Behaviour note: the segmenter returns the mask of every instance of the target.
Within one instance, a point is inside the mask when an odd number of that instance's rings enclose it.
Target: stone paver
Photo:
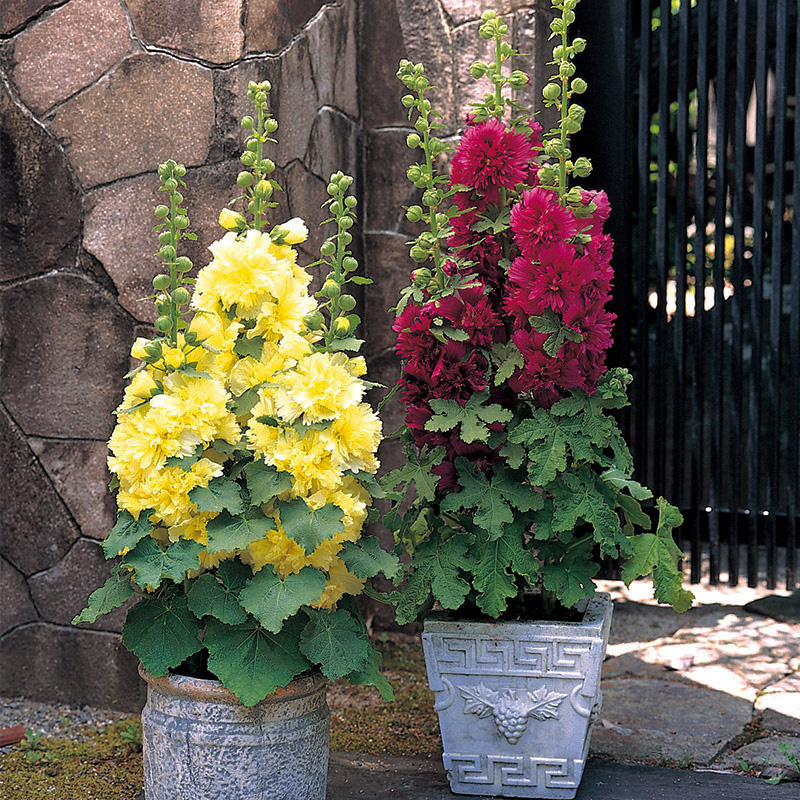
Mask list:
[[[289,2],[282,0],[259,0],[259,2],[249,3],[246,25],[247,52],[275,52],[281,50],[292,40],[293,36],[324,4],[326,0],[293,0]]]
[[[760,724],[765,729],[800,735],[800,672],[796,671],[781,680],[766,687],[763,693],[758,696],[755,703],[755,710],[760,713]]]
[[[754,770],[757,774],[769,767],[777,768],[788,771],[796,771],[794,766],[782,748],[787,748],[789,753],[800,759],[800,737],[784,735],[762,738],[741,747],[732,752],[725,753],[714,763],[718,768],[736,771],[749,771]]]
[[[119,0],[72,0],[17,37],[14,45],[11,76],[19,91],[22,99],[34,112],[41,113],[69,97],[99,77],[119,60],[132,47],[125,16]],[[42,74],[47,75],[47,80],[42,80]]]
[[[0,635],[19,625],[37,620],[38,615],[30,597],[24,576],[5,559],[0,556],[0,607],[3,611],[0,615]]]
[[[49,6],[57,4],[58,0],[4,0],[0,5],[0,33],[6,34],[18,28]]]

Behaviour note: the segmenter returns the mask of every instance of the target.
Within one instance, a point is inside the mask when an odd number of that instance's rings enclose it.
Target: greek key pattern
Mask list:
[[[533,640],[498,640],[485,637],[469,637],[438,635],[432,638],[439,673],[458,675],[496,675],[530,677],[552,677],[584,679],[588,658],[594,654],[599,657],[602,641],[588,642]]]
[[[521,787],[553,789],[577,789],[585,766],[583,760],[551,758],[542,758],[531,756],[503,756],[444,753],[443,758],[444,766],[453,782],[474,785]]]

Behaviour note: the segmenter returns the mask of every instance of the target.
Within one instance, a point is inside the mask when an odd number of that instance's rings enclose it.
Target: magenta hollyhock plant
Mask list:
[[[593,595],[599,556],[622,557],[625,581],[653,572],[656,598],[681,610],[691,605],[691,593],[682,590],[678,551],[669,532],[681,521],[679,511],[659,497],[655,532],[634,532],[652,526],[650,517],[640,504],[653,494],[634,480],[631,456],[611,412],[627,403],[628,370],[606,367],[615,316],[606,308],[611,298],[613,241],[602,229],[611,212],[606,193],[568,184],[591,173],[589,160],[571,155],[568,136],[578,130],[585,111],[573,99],[587,89],[571,63],[586,42],[566,37],[578,0],[552,0],[560,14],[551,27],[562,43],[553,53],[559,70],[543,91],[546,104],[560,111],[560,125],[548,133],[505,94],[529,81],[519,69],[506,74],[503,64],[518,54],[504,41],[509,27],[493,12],[484,13],[480,36],[495,41],[495,62],[472,64],[473,77],[489,77],[495,89],[467,114],[467,127],[452,155],[450,177],[436,173],[435,160],[451,148],[435,134],[442,128],[426,94],[431,89],[421,65],[403,61],[397,75],[411,92],[402,98],[417,131],[408,136],[409,147],[423,151],[422,161],[409,167],[408,176],[422,192],[422,204],[406,208],[408,221],[426,224],[409,251],[417,266],[398,303],[394,328],[403,371],[397,384],[405,405],[405,465],[384,477],[382,486],[396,506],[384,519],[411,560],[397,597],[399,622],[415,619],[437,602],[445,609],[467,608],[493,617],[519,612],[534,597],[547,613]]]

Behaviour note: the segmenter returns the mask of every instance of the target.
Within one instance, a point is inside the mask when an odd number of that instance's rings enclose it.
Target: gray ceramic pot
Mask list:
[[[139,671],[148,684],[148,699],[142,714],[145,800],[325,800],[329,747],[329,712],[326,700],[327,680],[319,673],[297,679],[252,708],[247,708],[217,681],[177,676],[154,678],[140,666]]]
[[[587,757],[592,726],[601,706],[600,675],[608,639],[613,607],[608,594],[602,593],[584,604],[582,621],[573,623],[537,621],[492,623],[448,620],[445,616],[433,616],[424,623],[423,643],[430,687],[435,694],[444,751],[443,759],[453,793],[501,797],[574,799]]]

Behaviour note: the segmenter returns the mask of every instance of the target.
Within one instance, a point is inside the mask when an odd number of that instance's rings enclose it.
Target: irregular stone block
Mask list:
[[[72,98],[56,111],[50,127],[63,144],[83,185],[92,186],[153,169],[169,157],[188,166],[203,164],[209,151],[214,123],[214,108],[212,78],[208,69],[163,55],[139,53],[128,58],[84,92]]]
[[[289,2],[282,0],[261,0],[257,3],[248,3],[246,26],[246,43],[247,52],[276,52],[282,50],[318,11],[325,4],[325,0],[293,0]]]
[[[107,488],[110,477],[106,464],[108,450],[105,442],[51,440],[31,438],[29,443],[62,499],[80,527],[83,535],[102,540],[115,521],[116,513],[115,503]]]
[[[15,41],[12,56],[11,76],[19,91],[22,100],[35,112],[40,114],[94,81],[120,59],[132,47],[126,18],[118,0],[72,0],[18,36]]]
[[[152,229],[155,222],[152,210],[164,197],[158,191],[159,181],[154,173],[95,190],[88,197],[83,246],[104,265],[118,291],[120,304],[138,320],[154,322],[156,315],[153,303],[142,299],[153,293],[152,278],[162,270],[161,262],[156,252],[158,245]],[[198,269],[208,263],[210,256],[206,247],[225,233],[218,223],[219,212],[235,194],[235,179],[241,167],[238,161],[228,161],[208,167],[189,170],[185,178],[187,186],[184,192],[191,230],[199,236],[196,242],[185,241],[181,246]]]
[[[30,596],[24,576],[8,562],[4,558],[0,558],[0,602],[3,612],[0,616],[0,636],[15,627],[38,619],[38,615]]]
[[[244,43],[244,31],[242,27],[242,12],[243,0],[181,0],[165,3],[161,0],[129,0],[127,4],[136,33],[146,44],[155,45],[191,55],[213,63],[224,63],[234,61],[241,57]]]
[[[795,768],[778,744],[782,744],[792,752],[800,756],[800,739],[792,736],[773,736],[760,739],[743,746],[731,753],[726,753],[715,762],[715,766],[725,769],[740,771],[743,761],[754,770],[759,771],[768,766],[784,768],[788,770]]]
[[[284,221],[284,218],[300,217],[304,220],[309,230],[309,237],[301,247],[310,255],[312,261],[319,258],[319,248],[327,236],[335,232],[335,225],[321,227],[321,222],[329,217],[327,207],[322,209],[321,205],[328,197],[325,190],[328,182],[313,174],[300,163],[294,162],[286,171],[284,193],[289,202],[288,215],[284,216],[274,213],[270,215],[276,222]],[[313,268],[310,273],[317,274],[322,268]]]
[[[516,9],[530,7],[535,5],[536,0],[441,0],[443,7],[453,24],[457,26],[472,20],[479,20],[483,12],[487,10],[493,10],[502,15],[507,14]]]
[[[345,0],[344,4],[329,7],[306,27],[314,75],[320,103],[332,106],[355,118],[359,117],[358,90],[358,47],[356,37],[356,3],[352,0]]]
[[[752,705],[747,701],[724,692],[673,682],[649,679],[621,678],[601,682],[604,700],[600,723],[595,727],[591,751],[626,760],[650,759],[682,761],[687,759],[698,765],[708,764],[724,744],[738,734],[752,718]],[[621,733],[622,729],[631,730],[631,734]]]
[[[452,34],[454,62],[453,70],[454,78],[454,94],[456,116],[452,123],[456,129],[463,129],[466,115],[470,110],[470,103],[482,101],[486,93],[493,93],[494,89],[491,80],[487,77],[477,80],[470,75],[469,70],[472,63],[478,60],[488,64],[494,60],[495,50],[495,40],[485,40],[479,37],[479,28],[482,23],[478,21],[465,24],[455,29]]]
[[[0,529],[3,533],[0,543],[0,553],[15,567],[26,575],[48,568],[57,562],[68,550],[78,536],[78,531],[70,519],[61,501],[20,432],[9,416],[0,407],[0,447],[3,454],[3,468],[0,472],[0,497],[4,498],[0,506]]]
[[[3,142],[0,155],[0,280],[12,280],[53,269],[74,265],[80,224],[80,194],[68,168],[66,159],[54,140],[27,114],[16,105],[4,88],[0,87],[0,137]],[[48,186],[48,192],[42,192],[42,186]],[[55,196],[59,202],[51,202]]]
[[[361,31],[359,36],[361,81],[361,114],[363,125],[367,129],[383,126],[408,124],[406,112],[399,100],[407,92],[396,76],[399,61],[408,55],[395,2],[382,3],[363,3],[361,10]]]
[[[367,199],[365,227],[370,231],[398,231],[404,224],[406,216],[402,206],[414,203],[419,192],[406,177],[406,169],[423,155],[419,150],[412,151],[406,145],[406,138],[411,129],[392,129],[373,131],[366,134],[365,163],[365,178]]]
[[[0,7],[0,33],[5,34],[10,33],[32,19],[38,14],[49,7],[57,4],[58,0],[4,0]]]
[[[396,305],[401,289],[408,285],[414,264],[409,257],[406,242],[406,237],[399,234],[377,233],[368,232],[365,237],[367,273],[374,282],[368,289],[365,313],[365,329],[369,334],[365,348],[365,355],[372,356],[395,346],[396,335],[391,328],[395,316],[387,310]]]
[[[86,606],[89,595],[106,581],[110,574],[111,564],[105,560],[100,544],[86,539],[80,539],[60,562],[49,569],[29,578],[29,586],[35,605],[44,621],[70,626],[71,621]],[[109,631],[121,632],[130,603],[84,627]]]
[[[323,107],[318,113],[312,128],[305,159],[305,163],[312,173],[327,183],[331,174],[340,170],[355,177],[358,165],[358,130],[355,124],[347,117],[333,109]],[[384,164],[384,169],[388,168],[389,164]]]
[[[761,726],[767,729],[800,735],[800,672],[794,672],[776,683],[769,685],[756,700],[755,707],[757,712],[761,712],[760,721]]]
[[[0,367],[0,396],[19,425],[27,434],[45,437],[107,439],[113,427],[112,412],[120,402],[133,326],[132,321],[100,288],[83,276],[62,273],[46,275],[6,289],[0,297],[0,316],[4,330],[4,358]]]
[[[137,659],[121,643],[119,635],[98,631],[62,628],[45,623],[36,623],[18,628],[0,639],[0,694],[7,696],[20,696],[50,702],[84,705],[128,711],[135,713],[142,708],[144,700],[143,687],[137,672]]]

